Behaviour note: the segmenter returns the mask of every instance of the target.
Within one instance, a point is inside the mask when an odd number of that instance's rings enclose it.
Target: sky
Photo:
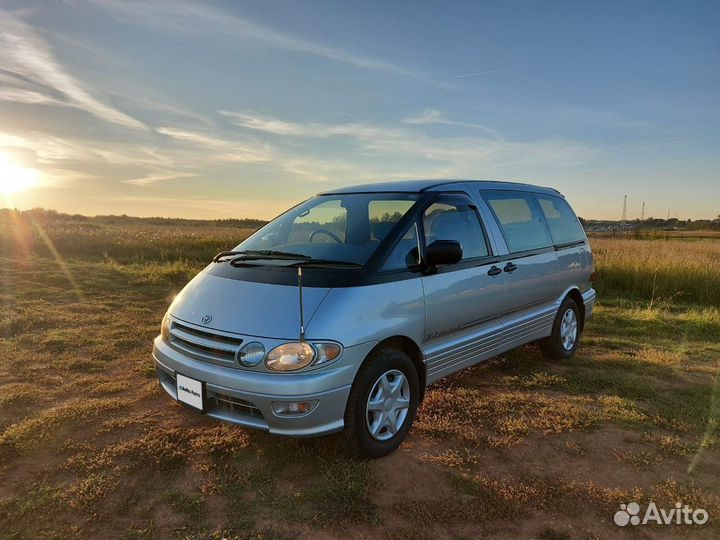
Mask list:
[[[639,217],[644,200],[646,217],[712,218],[720,214],[720,3],[713,1],[590,1],[398,2],[272,1],[264,2],[81,0],[22,2],[0,0],[0,207],[43,207],[71,213],[204,218],[269,218],[321,190],[360,183],[415,178],[495,179],[528,182],[560,189],[583,218],[620,219],[624,195],[628,196],[628,218]]]

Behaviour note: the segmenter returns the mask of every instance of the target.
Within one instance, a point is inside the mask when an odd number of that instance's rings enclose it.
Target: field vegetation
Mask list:
[[[175,293],[220,250],[233,247],[254,229],[246,223],[204,223],[121,220],[42,219],[5,211],[0,218],[0,538],[320,538],[349,537],[380,538],[523,537],[545,538],[717,538],[720,532],[720,240],[590,238],[598,267],[599,304],[575,358],[568,362],[548,361],[531,344],[446,379],[430,387],[408,441],[393,455],[371,463],[347,455],[338,436],[309,440],[287,440],[213,421],[172,403],[157,386],[150,351],[162,314]],[[616,527],[611,520],[621,503],[650,501],[669,509],[678,501],[706,509],[711,518],[705,526]]]

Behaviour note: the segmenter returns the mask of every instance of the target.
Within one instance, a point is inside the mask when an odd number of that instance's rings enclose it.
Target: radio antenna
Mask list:
[[[305,342],[304,316],[303,305],[303,300],[302,277],[302,267],[298,266],[298,280],[299,302],[300,328],[300,341]]]

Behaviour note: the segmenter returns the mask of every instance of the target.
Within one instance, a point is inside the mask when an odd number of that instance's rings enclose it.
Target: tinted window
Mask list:
[[[371,234],[374,240],[381,241],[387,236],[394,226],[407,212],[414,203],[414,200],[371,200],[368,205],[368,209]]]
[[[544,215],[554,243],[557,245],[581,241],[585,241],[585,235],[581,225],[575,214],[566,201],[557,197],[537,194],[536,197],[540,205]]]
[[[408,230],[391,252],[382,268],[383,271],[388,271],[405,269],[419,263],[417,230],[415,224],[412,224]]]
[[[482,195],[491,208],[499,224],[509,250],[513,253],[548,247],[554,245],[546,227],[540,210],[532,194],[528,193],[507,191],[508,192],[486,192]]]
[[[292,221],[288,239],[288,243],[316,242],[337,243],[338,239],[344,242],[345,238],[347,221],[347,210],[341,206],[341,201],[336,199],[328,201],[313,207],[295,217]]]
[[[315,258],[365,264],[383,240],[419,198],[418,194],[388,193],[372,193],[368,194],[338,194],[318,196],[304,202],[275,219],[237,246],[235,250],[271,250],[291,252]],[[288,264],[281,261],[268,261],[268,264]]]
[[[476,211],[471,206],[451,203],[438,202],[431,205],[425,212],[423,218],[423,223],[427,244],[431,244],[434,240],[452,240],[460,243],[463,251],[463,260],[485,256],[489,253],[483,230]]]

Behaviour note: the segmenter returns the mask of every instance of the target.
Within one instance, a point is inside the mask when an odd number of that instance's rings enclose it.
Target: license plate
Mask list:
[[[176,374],[176,380],[178,401],[195,409],[201,412],[204,412],[204,399],[205,395],[204,383],[180,374]]]

